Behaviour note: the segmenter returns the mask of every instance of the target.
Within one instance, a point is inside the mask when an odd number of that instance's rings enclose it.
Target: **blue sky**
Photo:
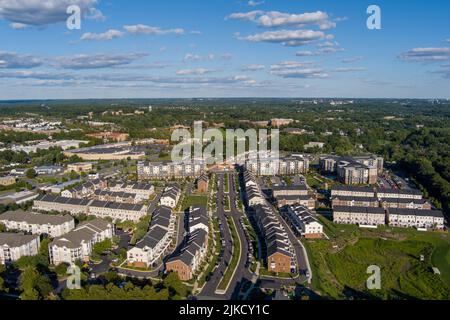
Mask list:
[[[100,98],[217,97],[299,97],[450,98],[450,2],[434,0],[422,1],[390,0],[367,1],[363,0],[332,1],[304,0],[213,0],[176,0],[154,1],[97,0],[0,0],[0,99]],[[81,30],[68,30],[66,26],[66,8],[72,4],[78,5],[83,13]],[[370,30],[366,27],[367,7],[375,3],[381,8],[382,30]]]

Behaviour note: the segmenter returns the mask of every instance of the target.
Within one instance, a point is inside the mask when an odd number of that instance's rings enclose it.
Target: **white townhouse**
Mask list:
[[[40,246],[40,240],[38,235],[27,235],[15,233],[0,233],[0,264],[3,265],[11,263],[16,261],[25,256],[34,256],[38,254]]]
[[[163,206],[169,207],[173,209],[176,207],[181,195],[181,191],[179,187],[175,185],[173,186],[166,187],[160,199],[159,203],[162,207]]]
[[[208,233],[209,233],[209,219],[206,207],[202,206],[192,206],[189,211],[188,222],[188,232],[192,234],[193,233],[197,230],[201,229]]]
[[[107,239],[112,239],[114,232],[114,225],[106,221],[99,219],[94,220],[81,223],[76,229],[63,236],[56,238],[49,246],[49,251],[50,263],[54,265],[58,265],[62,263],[72,264],[79,260],[84,261],[89,261],[89,257],[92,252],[94,245]]]
[[[333,208],[333,222],[340,224],[355,224],[361,226],[371,226],[386,225],[386,216],[384,208],[362,207],[357,207],[337,206]]]
[[[75,228],[75,223],[74,218],[69,215],[51,215],[20,211],[10,211],[0,215],[0,224],[4,224],[7,230],[21,231],[26,233],[39,235],[44,234],[52,238],[61,236],[69,232]]]
[[[171,208],[167,207],[158,207],[153,214],[148,233],[138,242],[134,248],[127,251],[127,264],[136,267],[147,268],[156,264],[168,251],[173,238],[175,225],[176,215],[172,214]]]
[[[408,189],[383,189],[381,188],[377,190],[377,197],[380,199],[404,199],[417,200],[421,200],[423,197],[422,193],[418,190]]]
[[[444,216],[442,212],[438,210],[430,210],[408,209],[403,209],[393,208],[388,210],[388,216],[389,226],[402,227],[430,229],[435,229],[440,230],[444,229]]]
[[[141,204],[134,204],[113,202],[109,202],[96,200],[92,200],[89,205],[87,214],[95,216],[99,218],[105,218],[109,217],[114,221],[128,221],[139,222],[140,219],[147,215],[148,206]]]
[[[323,234],[323,224],[319,223],[317,219],[313,217],[312,213],[307,207],[303,206],[289,206],[286,208],[288,217],[292,227],[297,233],[306,238],[321,238]]]
[[[149,200],[150,197],[155,193],[155,189],[153,185],[146,183],[125,183],[121,184],[116,184],[112,186],[109,187],[109,191],[116,192],[123,192],[136,195],[136,201],[141,202],[139,201],[144,201]]]

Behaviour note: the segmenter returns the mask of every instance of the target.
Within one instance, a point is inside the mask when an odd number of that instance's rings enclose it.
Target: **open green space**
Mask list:
[[[307,249],[313,271],[313,287],[321,296],[332,299],[349,297],[358,298],[387,299],[450,299],[450,238],[448,234],[444,233],[419,232],[412,229],[403,229],[382,227],[375,230],[360,229],[355,226],[346,226],[336,225],[323,218],[320,219],[325,226],[325,231],[331,240],[308,240],[304,242]],[[381,290],[366,290],[366,281],[370,275],[366,269],[372,265],[379,266],[381,271]],[[435,275],[431,267],[437,267],[442,275]],[[425,261],[420,261],[422,255]]]

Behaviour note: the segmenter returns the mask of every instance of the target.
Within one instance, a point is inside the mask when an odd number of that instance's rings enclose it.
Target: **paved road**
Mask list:
[[[231,172],[228,176],[229,182],[229,193],[231,208],[231,212],[227,213],[224,210],[222,202],[225,194],[223,189],[225,176],[222,174],[218,174],[219,186],[217,197],[217,215],[223,226],[223,237],[226,241],[224,256],[221,262],[215,271],[209,282],[206,283],[201,293],[198,297],[200,299],[209,299],[213,298],[220,299],[237,299],[238,295],[243,279],[251,280],[252,275],[245,267],[248,254],[248,244],[246,240],[245,235],[239,220],[243,215],[236,207],[236,192],[234,182],[234,176]],[[231,239],[231,235],[226,218],[227,216],[231,216],[237,229],[238,235],[241,241],[241,253],[239,262],[235,273],[225,294],[221,295],[215,293],[216,289],[220,282],[226,269],[225,262],[229,263],[231,260],[231,250],[232,244]]]

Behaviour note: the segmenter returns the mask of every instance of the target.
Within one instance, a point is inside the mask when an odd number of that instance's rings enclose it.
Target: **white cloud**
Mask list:
[[[86,41],[105,41],[115,39],[124,36],[124,32],[117,30],[111,29],[103,33],[84,33],[81,38],[81,40]]]
[[[0,69],[7,69],[28,68],[32,68],[40,66],[44,63],[40,58],[30,55],[23,55],[11,52],[0,52]]]
[[[357,56],[355,57],[347,58],[342,60],[342,64],[343,63],[347,64],[357,62],[362,60],[364,58],[361,56]]]
[[[195,69],[187,69],[179,70],[175,73],[178,75],[203,75],[205,74],[214,72],[215,70],[208,69],[204,68],[197,68]]]
[[[209,61],[214,60],[215,56],[215,55],[210,53],[210,54],[203,56],[196,54],[188,53],[184,56],[183,60],[186,62],[207,61]]]
[[[185,30],[181,28],[165,29],[159,27],[155,27],[142,24],[138,24],[136,25],[125,25],[124,28],[128,33],[138,35],[165,35],[170,34],[181,35],[185,34]]]
[[[9,27],[10,26],[13,29],[17,30],[24,29],[28,27],[28,25],[21,23],[10,23]]]
[[[93,69],[106,68],[110,67],[128,65],[148,55],[149,54],[143,53],[131,53],[127,54],[100,54],[90,55],[82,54],[71,56],[61,57],[55,58],[55,66],[60,68],[67,69],[72,69],[76,70],[83,69]]]
[[[316,56],[320,54],[317,52],[310,51],[306,50],[302,51],[298,51],[296,52],[296,56],[302,57],[309,56]]]
[[[332,71],[336,72],[355,72],[366,71],[367,69],[363,67],[356,67],[352,68],[337,68]]]
[[[450,48],[446,47],[440,48],[427,47],[429,48],[415,48],[408,51],[400,54],[398,57],[402,60],[410,62],[433,62],[444,61],[449,60],[450,56]]]
[[[257,71],[265,69],[265,66],[260,64],[249,64],[251,65],[247,65],[242,68],[242,71],[248,72]]]
[[[66,12],[67,8],[71,5],[78,5],[81,9],[84,16],[90,18],[100,19],[104,18],[100,11],[94,8],[98,2],[97,0],[0,0],[0,19],[6,20],[15,23],[34,26],[41,26],[66,21],[68,16]]]
[[[325,78],[330,77],[322,68],[315,66],[314,62],[307,62],[287,61],[283,61],[276,64],[270,66],[270,74],[279,76],[285,78]]]
[[[222,59],[227,60],[231,60],[233,57],[234,56],[230,53],[226,53],[222,55]]]
[[[255,7],[261,5],[265,3],[265,1],[257,1],[251,0],[247,2],[248,6],[253,7]]]
[[[308,25],[317,25],[322,30],[332,29],[336,27],[336,23],[330,20],[329,16],[327,13],[320,11],[298,14],[284,13],[276,11],[266,11],[256,10],[245,13],[234,13],[228,16],[227,19],[242,20],[253,22],[262,27],[284,27],[289,26],[302,27]]]
[[[253,42],[263,42],[280,43],[287,46],[299,46],[307,44],[312,42],[327,38],[327,36],[324,32],[320,31],[306,30],[280,30],[278,31],[270,31],[247,36],[237,36],[238,39]]]

